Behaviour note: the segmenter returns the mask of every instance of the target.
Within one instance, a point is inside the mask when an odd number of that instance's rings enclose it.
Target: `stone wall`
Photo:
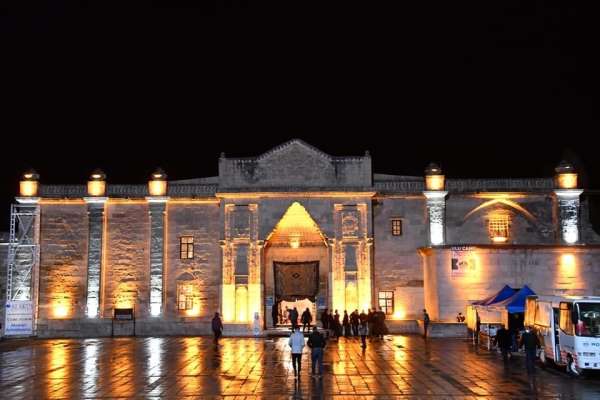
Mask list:
[[[451,195],[446,200],[446,243],[453,244],[486,244],[491,242],[488,230],[489,214],[495,210],[500,209],[508,211],[511,215],[510,234],[508,243],[519,244],[553,244],[558,242],[557,233],[557,223],[555,215],[555,203],[554,198],[551,194],[545,195],[523,195],[505,198],[511,204],[515,204],[524,211],[501,202],[494,202],[495,198],[486,197],[482,198],[472,195]],[[481,209],[473,211],[483,205]]]
[[[219,186],[221,190],[226,189],[269,188],[310,187],[372,187],[371,157],[367,156],[363,157],[332,157],[299,140],[293,140],[266,153],[261,156],[255,158],[233,159],[221,157],[219,161]]]
[[[40,241],[40,266],[39,305],[38,312],[39,324],[44,325],[48,320],[65,318],[74,319],[82,319],[85,315],[86,304],[87,252],[88,222],[87,209],[85,204],[71,204],[69,205],[42,205],[40,212],[40,229],[42,233]]]
[[[517,288],[527,285],[536,293],[542,295],[600,295],[600,247],[569,246],[554,246],[531,248],[513,246],[515,247],[474,247],[471,256],[475,263],[475,269],[468,273],[453,275],[451,268],[452,250],[448,248],[428,249],[422,250],[425,267],[425,276],[427,280],[425,304],[432,319],[453,322],[458,311],[465,314],[466,306],[472,301],[482,299],[495,293],[505,284]]]
[[[149,209],[147,203],[134,203],[130,204],[108,203],[106,207],[107,218],[105,256],[105,263],[103,275],[104,284],[101,296],[103,308],[102,316],[106,318],[112,318],[114,308],[135,308],[135,314],[137,319],[149,317],[149,260],[150,232]]]
[[[219,238],[221,229],[219,217],[220,213],[219,203],[215,202],[207,204],[195,203],[179,203],[169,204],[167,210],[167,238],[165,282],[166,296],[165,313],[164,317],[170,320],[178,320],[182,322],[204,321],[208,323],[220,308],[220,296],[219,289],[221,281],[221,272]],[[200,312],[199,317],[189,318],[177,311],[177,280],[187,277],[194,277],[194,281],[200,288],[201,297]],[[194,259],[180,259],[180,236],[192,236],[194,240]]]
[[[426,216],[425,199],[418,196],[402,198],[378,198],[373,208],[374,250],[374,302],[377,303],[377,292],[384,290],[394,290],[395,307],[398,311],[403,312],[406,318],[415,318],[420,314],[423,307],[423,276],[422,261],[416,250],[419,247],[426,245],[428,232]],[[391,229],[391,218],[402,218],[402,236],[393,236]]]

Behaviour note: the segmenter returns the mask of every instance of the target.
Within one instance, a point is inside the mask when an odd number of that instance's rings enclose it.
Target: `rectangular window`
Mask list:
[[[392,315],[394,312],[394,291],[379,291],[378,302],[379,306],[383,312],[387,315]]]
[[[393,236],[401,236],[402,234],[402,219],[398,218],[393,218],[395,219],[391,219],[391,223],[392,233]]]
[[[193,236],[183,236],[181,237],[180,238],[180,259],[193,259],[194,255],[194,240]]]

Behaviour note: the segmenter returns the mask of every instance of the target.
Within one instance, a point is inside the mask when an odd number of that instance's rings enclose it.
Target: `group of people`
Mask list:
[[[366,314],[363,310],[360,314],[356,308],[350,315],[346,310],[340,322],[340,316],[337,309],[333,314],[326,308],[321,315],[321,322],[323,327],[331,337],[336,338],[342,336],[346,337],[359,336],[363,339],[363,347],[366,347],[365,337],[368,335],[374,338],[383,338],[384,335],[389,333],[385,324],[385,314],[380,308],[378,311],[369,309]]]
[[[326,338],[321,334],[316,326],[315,326],[306,343],[311,350],[311,371],[313,376],[317,376],[317,365],[318,367],[318,375],[322,377],[323,371],[323,351],[326,345]],[[304,335],[297,326],[296,328],[292,328],[292,332],[289,338],[288,343],[291,348],[292,364],[295,378],[300,379],[302,354],[305,344]]]
[[[536,334],[527,325],[522,333],[521,331],[519,340],[516,339],[517,333],[513,330],[508,330],[502,325],[496,332],[493,343],[501,352],[504,364],[506,367],[508,365],[508,361],[511,356],[513,351],[517,351],[519,348],[523,348],[525,352],[526,366],[528,373],[533,373],[535,360],[537,355],[537,351],[540,347],[540,341]]]
[[[275,327],[280,323],[284,323],[288,320],[291,324],[292,331],[299,327],[298,322],[299,314],[297,308],[290,309],[286,307],[285,313],[282,317],[279,312],[277,302],[272,307],[272,311],[273,327]],[[300,321],[302,324],[302,331],[306,332],[307,328],[310,333],[311,326],[313,319],[312,315],[309,309],[307,307],[300,317]]]

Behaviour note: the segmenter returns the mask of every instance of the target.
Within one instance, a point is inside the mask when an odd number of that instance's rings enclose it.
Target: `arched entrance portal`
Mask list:
[[[326,238],[310,215],[300,203],[294,202],[288,209],[266,240],[264,255],[265,277],[265,320],[267,329],[273,327],[274,307],[278,318],[277,325],[290,325],[287,311],[297,307],[299,317],[308,308],[313,318],[313,324],[317,319],[317,313],[328,305],[328,274],[330,266],[329,252]]]

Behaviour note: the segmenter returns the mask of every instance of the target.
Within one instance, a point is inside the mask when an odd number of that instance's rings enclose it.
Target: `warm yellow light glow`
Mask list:
[[[502,209],[498,209],[489,214],[489,219],[488,228],[490,237],[493,243],[503,243],[507,242],[510,234],[510,229],[511,217],[510,213],[506,210]]]
[[[231,284],[224,284],[222,290],[222,314],[224,322],[230,322],[234,321],[235,317],[235,303],[236,305],[235,296],[235,285]]]
[[[562,272],[568,274],[575,272],[576,264],[575,256],[572,254],[562,254],[561,257],[560,264]]]
[[[194,304],[194,306],[192,309],[186,310],[186,315],[189,316],[198,316],[200,313],[200,308],[199,304]]]
[[[425,178],[426,186],[426,190],[444,190],[445,184],[445,176],[443,175],[427,175]]]
[[[89,196],[104,196],[105,192],[106,182],[101,180],[90,180],[87,185],[88,193]]]
[[[54,318],[66,318],[69,314],[69,309],[68,305],[62,302],[59,302],[53,306],[53,314]]]
[[[358,308],[358,293],[357,286],[356,282],[347,282],[346,285],[345,309],[350,313],[354,310]]]
[[[167,192],[167,181],[163,180],[150,180],[148,183],[149,194],[152,196],[165,196]]]
[[[261,303],[261,285],[253,283],[248,285],[248,310],[247,321],[254,322],[254,315],[257,311],[260,317]]]
[[[38,190],[38,182],[33,180],[22,180],[24,181],[20,181],[20,196],[27,197],[33,197],[37,196]]]
[[[307,211],[299,202],[292,203],[267,239],[270,245],[274,245],[289,246],[293,248],[298,248],[305,244],[322,244],[325,240],[320,230],[315,222]]]
[[[116,300],[115,303],[115,308],[120,309],[129,309],[133,308],[133,303],[132,299],[127,296],[123,295],[119,295]]]
[[[240,285],[236,287],[235,296],[236,321],[237,322],[248,322],[248,290],[246,286]]]
[[[394,319],[404,319],[406,315],[404,309],[396,305],[396,309],[393,315]]]
[[[578,174],[576,173],[561,173],[559,174],[558,175],[558,187],[561,189],[573,189],[577,188],[577,184]]]
[[[300,235],[298,234],[290,234],[290,236],[289,243],[291,248],[296,249],[300,247]]]

